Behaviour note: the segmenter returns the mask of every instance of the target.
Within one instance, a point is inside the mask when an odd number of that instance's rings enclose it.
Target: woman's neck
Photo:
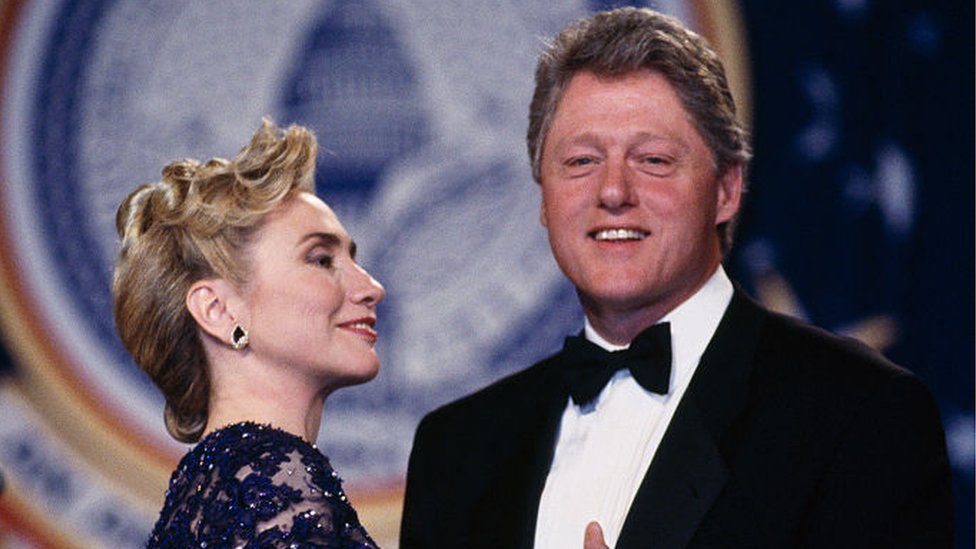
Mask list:
[[[213,368],[208,420],[204,435],[224,426],[245,421],[271,425],[299,436],[312,444],[316,440],[321,422],[325,398],[329,392],[306,380],[297,379],[293,376],[270,376],[267,368],[253,369],[244,364],[234,364],[232,374],[220,375],[229,369]],[[249,371],[254,373],[259,375],[249,375]]]
[[[204,436],[225,426],[243,422],[251,422],[270,425],[301,437],[312,444],[316,441],[322,415],[323,405],[298,407],[282,402],[270,406],[252,399],[248,400],[215,397],[211,402],[207,426],[204,432]]]

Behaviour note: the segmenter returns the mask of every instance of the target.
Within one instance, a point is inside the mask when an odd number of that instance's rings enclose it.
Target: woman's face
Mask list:
[[[282,368],[304,381],[330,389],[366,382],[378,373],[379,360],[374,348],[378,336],[375,330],[376,306],[384,297],[384,288],[355,262],[356,247],[332,210],[321,200],[312,194],[303,192],[270,214],[249,248],[251,278],[242,292],[247,308],[246,326],[249,332],[250,350],[256,358],[274,368]]]

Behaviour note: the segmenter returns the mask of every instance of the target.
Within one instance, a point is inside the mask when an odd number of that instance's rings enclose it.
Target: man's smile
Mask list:
[[[647,237],[649,233],[641,230],[624,228],[615,228],[611,229],[603,229],[595,231],[589,233],[590,238],[599,241],[637,241],[642,240]]]

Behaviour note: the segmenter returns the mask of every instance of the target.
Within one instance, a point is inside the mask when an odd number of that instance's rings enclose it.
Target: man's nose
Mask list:
[[[625,161],[618,159],[609,159],[603,177],[600,183],[599,198],[601,207],[613,210],[636,205],[637,197],[632,176]]]

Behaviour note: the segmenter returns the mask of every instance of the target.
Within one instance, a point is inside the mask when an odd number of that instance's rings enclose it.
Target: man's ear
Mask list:
[[[231,336],[238,321],[238,315],[234,309],[238,304],[238,298],[237,293],[233,286],[223,279],[215,278],[213,279],[203,279],[193,283],[187,293],[185,301],[189,312],[201,329],[216,339],[226,344],[231,345]]]
[[[547,212],[547,208],[544,191],[539,193],[541,194],[540,203],[540,222],[544,228],[548,228]],[[540,186],[540,190],[541,192],[541,183]]]
[[[741,164],[735,164],[726,170],[726,171],[718,180],[716,212],[716,220],[715,224],[719,225],[733,219],[738,212],[741,204],[741,199],[743,188],[743,169]]]

